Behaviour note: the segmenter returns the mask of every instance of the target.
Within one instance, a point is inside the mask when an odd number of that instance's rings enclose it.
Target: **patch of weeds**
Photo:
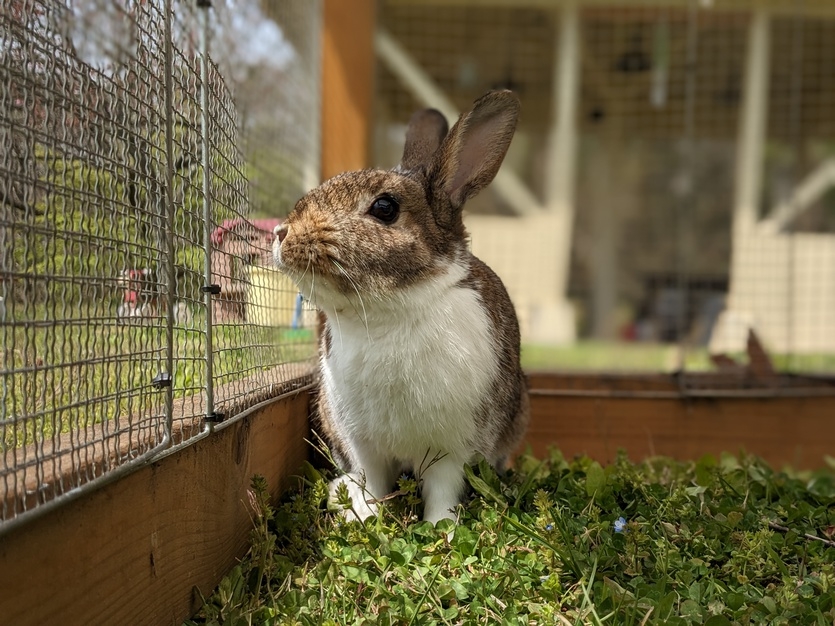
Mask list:
[[[831,472],[796,474],[775,471],[754,457],[725,456],[684,463],[658,458],[632,464],[623,453],[607,468],[585,457],[569,461],[555,450],[543,461],[524,454],[513,470],[500,475],[483,462],[466,469],[473,495],[460,511],[460,524],[420,522],[417,482],[404,476],[378,516],[363,523],[348,522],[326,509],[327,483],[317,470],[306,466],[303,488],[287,496],[274,511],[262,479],[253,480],[254,542],[249,556],[229,574],[189,625],[286,624],[611,624],[624,625],[833,624],[835,611],[835,481]]]

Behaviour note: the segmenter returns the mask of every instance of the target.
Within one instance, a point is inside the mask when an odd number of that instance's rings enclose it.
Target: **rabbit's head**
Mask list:
[[[444,272],[465,250],[467,235],[461,218],[464,203],[491,182],[501,165],[515,130],[519,107],[517,98],[510,91],[496,91],[487,94],[475,102],[471,111],[461,116],[449,133],[444,115],[432,109],[417,112],[409,123],[402,161],[394,170],[366,170],[341,174],[327,181],[300,199],[286,221],[277,229],[273,255],[279,267],[292,278],[312,301],[321,306],[338,297],[350,297],[355,293],[382,300],[392,298],[399,290]]]

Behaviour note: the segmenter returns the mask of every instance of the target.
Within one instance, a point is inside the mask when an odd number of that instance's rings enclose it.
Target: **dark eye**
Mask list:
[[[395,199],[388,195],[384,195],[375,199],[372,203],[368,210],[368,214],[387,225],[393,224],[399,216],[399,204]]]

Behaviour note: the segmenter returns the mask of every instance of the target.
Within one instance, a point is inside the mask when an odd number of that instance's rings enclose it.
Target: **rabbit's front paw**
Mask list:
[[[329,485],[329,505],[340,509],[344,518],[349,521],[354,520],[362,521],[377,514],[377,504],[372,502],[370,504],[367,500],[374,500],[374,496],[366,490],[364,476],[352,473],[348,473],[333,480]],[[342,493],[341,485],[343,485],[351,502],[351,506],[346,507],[345,493]]]

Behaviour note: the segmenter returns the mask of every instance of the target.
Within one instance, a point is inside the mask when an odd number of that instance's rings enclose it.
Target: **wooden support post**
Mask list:
[[[547,192],[547,203],[550,210],[563,215],[563,219],[570,225],[573,220],[576,168],[577,125],[576,121],[579,92],[579,67],[580,61],[579,38],[579,11],[576,1],[571,0],[564,3],[555,15],[559,25],[559,34],[554,51],[554,75],[552,79],[552,123],[548,156],[549,172]]]
[[[324,180],[345,171],[361,169],[370,166],[370,151],[374,65],[373,36],[375,21],[375,0],[324,0],[324,26],[322,68],[322,136],[321,175]]]
[[[588,252],[591,276],[591,335],[598,340],[614,340],[617,336],[615,313],[618,293],[618,244],[620,236],[620,212],[628,206],[634,196],[628,192],[633,179],[620,170],[627,170],[627,174],[634,174],[638,160],[629,158],[624,145],[625,140],[620,131],[618,120],[611,120],[607,125],[609,130],[591,152],[594,176],[602,182],[589,188],[588,203],[583,209],[591,212],[594,244]]]
[[[577,0],[566,0],[554,15],[559,24],[559,34],[554,51],[554,58],[552,130],[549,140],[548,163],[548,186],[546,190],[546,206],[557,218],[558,223],[555,235],[555,245],[559,253],[559,264],[557,271],[556,300],[553,311],[543,316],[543,325],[551,329],[544,339],[559,343],[570,343],[576,339],[576,331],[573,309],[566,297],[570,271],[571,247],[573,235],[577,155],[577,114],[579,98],[580,51],[580,12]]]
[[[737,145],[732,231],[731,265],[727,306],[717,321],[710,344],[711,351],[738,351],[744,348],[749,329],[754,322],[752,304],[758,301],[758,284],[751,284],[750,280],[752,263],[759,263],[756,247],[752,245],[752,237],[764,235],[757,232],[761,194],[765,140],[767,129],[769,70],[769,39],[770,13],[759,3],[753,13],[749,25],[742,105]],[[778,345],[774,336],[768,336],[767,341],[773,346]]]
[[[754,10],[749,28],[742,106],[737,149],[733,223],[734,245],[739,244],[739,238],[750,233],[757,220],[761,194],[764,146],[767,127],[769,73],[769,31],[770,19],[767,10],[761,6]]]

